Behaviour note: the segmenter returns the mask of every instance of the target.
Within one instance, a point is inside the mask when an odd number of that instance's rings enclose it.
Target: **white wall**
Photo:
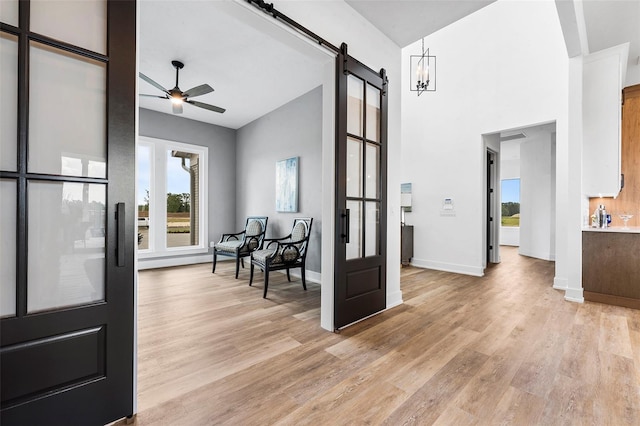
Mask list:
[[[406,93],[402,101],[402,181],[413,183],[413,211],[405,220],[414,226],[415,242],[413,263],[419,266],[478,275],[483,275],[483,195],[484,149],[480,135],[502,129],[518,128],[525,125],[555,121],[559,122],[558,145],[567,145],[567,110],[568,59],[555,5],[552,1],[498,1],[426,38],[425,45],[437,59],[437,92],[415,96],[408,95],[409,56],[420,51],[420,42],[403,49],[403,89]],[[457,216],[441,216],[439,212],[442,198],[454,198]]]
[[[546,260],[555,260],[555,199],[555,176],[554,172],[555,148],[551,136],[547,134],[529,138],[521,142],[520,147],[521,192],[520,239],[519,254]]]

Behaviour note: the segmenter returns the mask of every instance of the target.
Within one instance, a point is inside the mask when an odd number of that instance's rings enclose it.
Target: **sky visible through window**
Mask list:
[[[520,203],[520,179],[508,179],[506,180],[502,180],[501,193],[501,199],[502,203],[513,202]]]
[[[146,191],[150,189],[150,150],[148,146],[138,146],[138,153],[137,163],[138,171],[138,178],[137,201],[139,205],[145,204]],[[167,183],[167,193],[179,193],[188,192],[190,187],[190,175],[181,166],[181,160],[178,158],[173,158],[167,164],[167,176],[169,176]],[[189,162],[186,163],[188,167]]]

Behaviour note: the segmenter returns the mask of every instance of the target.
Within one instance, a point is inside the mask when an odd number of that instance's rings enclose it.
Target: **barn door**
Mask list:
[[[336,213],[335,306],[334,325],[336,329],[386,309],[386,218],[387,202],[386,198],[387,140],[387,81],[384,69],[378,74],[348,55],[344,43],[337,61],[337,129],[336,148],[337,168]]]
[[[0,193],[1,205],[0,306],[1,424],[104,424],[133,413],[134,250],[135,82],[135,35],[136,5],[134,0],[45,1],[3,0],[1,15],[1,72]]]

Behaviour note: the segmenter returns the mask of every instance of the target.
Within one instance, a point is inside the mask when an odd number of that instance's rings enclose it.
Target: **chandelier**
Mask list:
[[[422,46],[421,55],[410,55],[410,70],[411,74],[410,83],[410,90],[417,92],[418,96],[426,91],[436,91],[436,57],[429,55],[429,49],[424,50],[424,37],[422,40]]]

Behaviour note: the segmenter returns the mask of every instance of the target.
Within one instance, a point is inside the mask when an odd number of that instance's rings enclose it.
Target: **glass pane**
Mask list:
[[[29,147],[28,170],[32,172],[104,178],[106,174],[106,65],[36,43],[32,43],[30,51]]]
[[[380,186],[378,177],[379,175],[379,168],[380,164],[379,157],[379,153],[380,147],[374,144],[366,143],[366,198],[379,198],[379,188]]]
[[[347,132],[354,135],[359,136],[363,136],[363,112],[364,90],[364,82],[358,78],[351,75],[348,76],[347,95]]]
[[[365,256],[371,256],[379,254],[379,202],[366,202],[365,227]]]
[[[17,171],[17,69],[18,41],[17,37],[0,32],[0,170],[13,171]],[[0,4],[4,4],[4,1],[0,1]]]
[[[16,226],[17,222],[16,209],[16,182],[12,180],[0,180],[0,200],[2,200],[2,212],[0,215],[0,317],[14,316],[16,312]]]
[[[369,84],[367,84],[367,93],[366,136],[367,139],[378,142],[380,141],[380,90]]]
[[[520,178],[516,179],[507,179],[501,181],[501,225],[509,227],[520,227]]]
[[[0,0],[0,21],[7,24],[12,25],[17,27],[19,22],[18,7],[18,0]]]
[[[346,206],[350,211],[349,236],[349,242],[346,246],[346,260],[362,257],[362,242],[361,238],[362,234],[361,211],[361,207],[362,203],[358,201],[347,201]]]
[[[349,137],[347,140],[347,196],[352,197],[362,197],[362,163],[363,165],[362,156],[362,143],[358,140]]]
[[[28,293],[27,308],[29,313],[88,303],[104,299],[105,256],[105,212],[106,186],[99,184],[36,182],[30,182],[28,186]]]
[[[106,0],[69,0],[63,1],[59,0],[31,1],[30,16],[30,27],[31,31],[71,44],[104,54],[106,54],[106,30],[107,4]]]
[[[199,155],[182,151],[168,150],[167,156],[167,248],[176,247],[198,245],[198,193],[196,184],[199,180]]]
[[[149,146],[143,145],[137,145],[137,193],[138,215],[137,229],[138,235],[138,250],[144,250],[149,249],[150,227],[149,213],[150,209],[151,169],[151,150]]]

